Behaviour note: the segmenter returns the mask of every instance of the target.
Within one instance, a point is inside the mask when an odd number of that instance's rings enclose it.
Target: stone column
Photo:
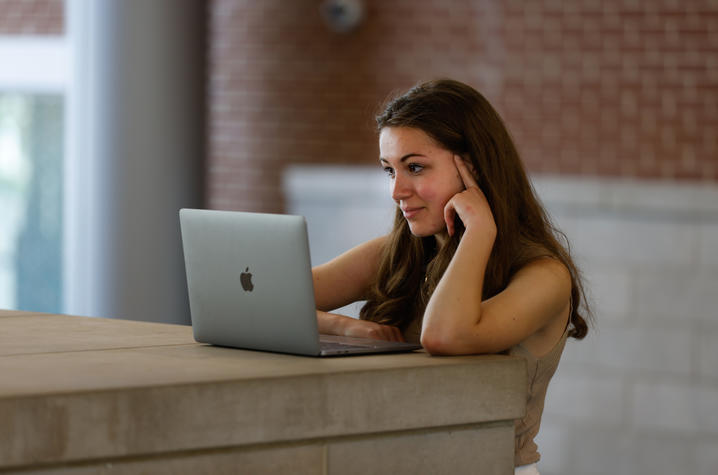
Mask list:
[[[66,159],[65,244],[64,262],[65,312],[82,315],[128,318],[175,323],[189,323],[189,317],[177,211],[182,207],[197,207],[202,205],[206,5],[202,0],[67,0],[66,13],[73,62],[71,86],[68,91],[68,139]]]

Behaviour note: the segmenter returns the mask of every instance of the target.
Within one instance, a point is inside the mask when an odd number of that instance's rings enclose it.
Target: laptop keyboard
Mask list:
[[[421,346],[412,344],[362,338],[344,337],[332,335],[320,335],[320,347],[323,353],[335,354],[345,354],[349,353],[356,354],[364,354],[386,352],[401,352],[410,351],[421,348]]]
[[[356,349],[371,348],[371,345],[355,345],[335,342],[321,341],[320,346],[322,350],[341,350]]]

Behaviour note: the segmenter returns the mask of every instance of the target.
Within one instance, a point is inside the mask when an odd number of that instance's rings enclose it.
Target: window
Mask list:
[[[62,239],[64,130],[64,68],[57,68],[58,61],[64,62],[64,42],[62,38],[41,38],[5,37],[0,40],[0,64],[12,64],[13,68],[1,68],[0,73],[0,308],[60,313],[62,309]]]

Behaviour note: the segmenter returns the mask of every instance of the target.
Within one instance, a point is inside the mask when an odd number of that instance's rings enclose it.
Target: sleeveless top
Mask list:
[[[549,382],[556,370],[568,336],[568,325],[560,339],[548,353],[540,358],[536,358],[531,352],[519,344],[502,353],[522,357],[527,361],[527,380],[528,384],[527,405],[526,415],[521,419],[517,419],[515,423],[515,451],[514,466],[520,466],[537,462],[541,458],[533,438],[538,434],[547,390]],[[421,318],[417,318],[409,324],[403,332],[403,336],[407,342],[419,342],[421,331]]]
[[[568,335],[568,325],[560,339],[548,353],[540,358],[536,358],[532,353],[520,344],[509,349],[504,353],[525,358],[527,363],[527,377],[528,387],[526,416],[515,421],[515,457],[514,462],[515,466],[525,465],[537,462],[541,458],[534,440],[539,431],[546,393],[551,378],[557,369]]]

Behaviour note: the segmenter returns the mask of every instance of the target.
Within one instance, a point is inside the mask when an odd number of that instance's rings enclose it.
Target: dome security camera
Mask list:
[[[364,13],[364,7],[361,0],[326,0],[320,5],[320,10],[325,21],[330,29],[338,33],[347,33],[353,30],[360,24],[363,19]]]

